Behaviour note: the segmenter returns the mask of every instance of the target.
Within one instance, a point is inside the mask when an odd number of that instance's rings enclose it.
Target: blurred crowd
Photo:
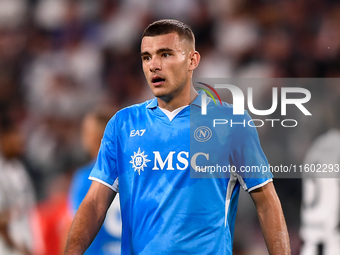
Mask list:
[[[196,37],[196,46],[202,57],[200,65],[194,73],[194,77],[215,78],[231,77],[240,78],[271,78],[340,77],[340,4],[335,0],[272,0],[223,0],[143,0],[0,0],[0,118],[8,118],[19,127],[25,138],[21,158],[34,184],[36,199],[41,202],[68,192],[70,178],[76,168],[90,160],[82,147],[80,135],[81,121],[88,112],[97,107],[108,106],[117,109],[152,98],[141,69],[140,42],[143,29],[152,21],[163,18],[176,18],[190,25]],[[311,106],[316,116],[314,125],[309,127],[307,133],[304,126],[288,133],[279,128],[260,131],[261,140],[270,162],[283,164],[301,161],[311,141],[331,125],[335,116],[328,116],[327,108],[340,94],[340,85],[332,84],[327,86],[311,86],[312,95],[316,95],[316,104]],[[288,180],[292,184],[287,188],[287,181],[279,180],[277,185],[284,209],[289,206],[287,221],[293,228],[298,224],[299,202],[299,180]],[[257,100],[271,103],[271,86],[262,87]]]

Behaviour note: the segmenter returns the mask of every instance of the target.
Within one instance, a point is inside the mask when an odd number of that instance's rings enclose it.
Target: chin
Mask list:
[[[169,93],[163,89],[161,88],[155,88],[152,90],[152,94],[153,93],[155,97],[166,97]]]
[[[166,102],[168,102],[172,99],[172,95],[168,93],[157,91],[159,92],[153,92],[154,96]]]

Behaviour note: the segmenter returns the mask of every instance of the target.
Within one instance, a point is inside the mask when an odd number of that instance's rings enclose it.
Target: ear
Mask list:
[[[200,61],[200,55],[197,51],[193,51],[189,53],[189,57],[190,61],[189,66],[189,71],[193,71],[198,65]]]

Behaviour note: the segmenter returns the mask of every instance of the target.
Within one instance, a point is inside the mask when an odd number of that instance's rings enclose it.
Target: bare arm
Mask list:
[[[106,213],[114,198],[116,194],[113,190],[106,186],[98,182],[93,181],[88,192],[80,206],[76,214],[74,219],[69,233],[65,250],[65,255],[78,255],[83,254],[92,242],[99,230],[102,225],[106,215]]]
[[[252,198],[256,206],[257,211],[260,223],[266,244],[270,255],[291,255],[289,237],[287,229],[286,224],[280,202],[275,190],[273,183],[271,182],[260,188],[250,192]]]

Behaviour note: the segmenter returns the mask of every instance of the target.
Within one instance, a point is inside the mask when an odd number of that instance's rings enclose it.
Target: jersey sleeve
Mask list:
[[[117,119],[116,114],[108,123],[105,130],[101,143],[100,149],[97,158],[96,162],[90,174],[89,180],[96,181],[103,184],[107,186],[116,192],[118,192],[118,180],[117,159],[116,136],[115,128]]]
[[[251,127],[252,123],[250,115],[246,112],[244,116],[242,116],[242,121],[236,120],[240,123],[242,122],[246,125],[236,125],[234,131],[231,146],[232,146],[230,155],[232,164],[236,167],[237,170],[238,180],[245,190],[249,192],[258,188],[259,188],[272,181],[273,176],[269,169],[268,161],[261,147],[259,137],[257,131],[255,127]]]

